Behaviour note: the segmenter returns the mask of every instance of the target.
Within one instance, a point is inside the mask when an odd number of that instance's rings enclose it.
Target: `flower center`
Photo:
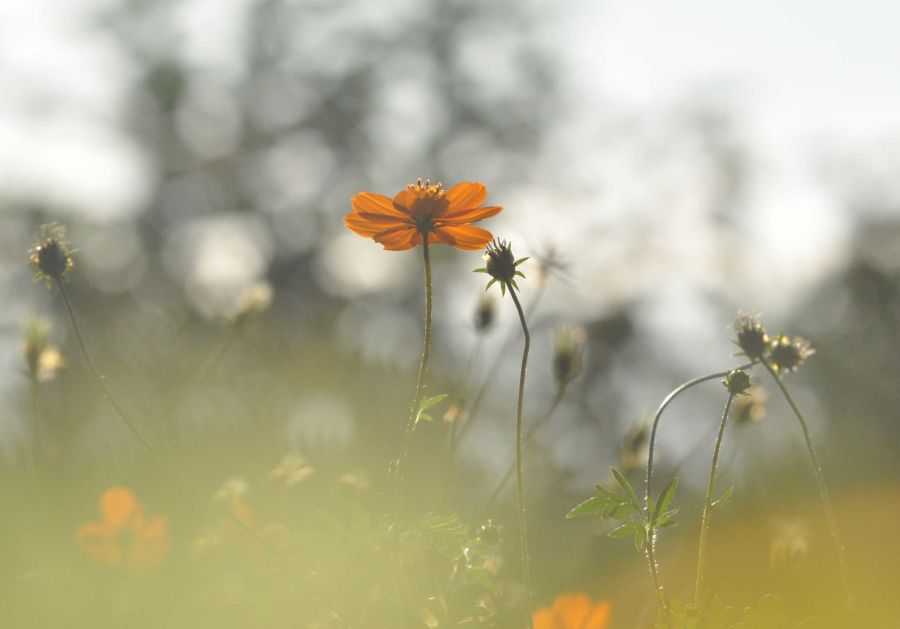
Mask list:
[[[445,197],[446,193],[441,182],[432,185],[428,178],[423,181],[420,177],[415,184],[409,184],[407,189],[417,195],[410,209],[418,231],[422,233],[427,233],[433,230],[435,217],[446,209],[448,201]]]

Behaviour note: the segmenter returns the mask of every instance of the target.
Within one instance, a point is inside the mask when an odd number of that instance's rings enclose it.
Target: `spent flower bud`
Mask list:
[[[487,286],[487,290],[496,282],[500,283],[503,296],[508,285],[518,289],[515,279],[516,276],[525,277],[516,267],[526,261],[527,257],[516,260],[514,256],[509,242],[494,238],[492,242],[488,243],[484,257],[487,266],[474,271],[486,273],[492,277]]]
[[[793,371],[799,368],[815,351],[810,345],[809,341],[801,337],[795,337],[792,339],[782,333],[772,342],[770,350],[770,358],[772,365],[778,373]]]
[[[585,330],[580,326],[564,325],[554,333],[553,373],[558,385],[562,386],[570,382],[579,376],[583,367],[583,354],[586,337]]]
[[[750,388],[751,384],[750,375],[741,369],[734,369],[728,373],[723,382],[723,384],[732,395],[743,395]]]
[[[39,269],[35,279],[46,279],[50,281],[61,281],[65,279],[68,273],[73,267],[72,252],[69,248],[69,244],[64,226],[53,223],[41,226],[36,241],[29,250],[29,262]]]
[[[763,325],[759,322],[758,317],[742,314],[735,324],[735,328],[737,336],[736,344],[740,347],[745,355],[752,360],[759,360],[765,355],[769,344],[769,338]]]

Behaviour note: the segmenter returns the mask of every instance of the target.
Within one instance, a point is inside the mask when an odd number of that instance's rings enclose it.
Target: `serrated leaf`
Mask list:
[[[566,519],[569,519],[593,513],[602,510],[607,503],[601,496],[594,496],[584,501],[569,511],[566,515]]]
[[[610,468],[616,480],[626,493],[632,505],[639,511],[641,507],[635,492],[623,475],[615,468]]]
[[[674,478],[661,492],[656,503],[652,508],[652,522],[656,522],[660,515],[662,513],[667,509],[673,500],[677,491],[678,479]]]

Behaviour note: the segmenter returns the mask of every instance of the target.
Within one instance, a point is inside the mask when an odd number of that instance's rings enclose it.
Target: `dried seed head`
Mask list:
[[[808,357],[816,352],[810,345],[809,341],[801,337],[795,337],[791,339],[782,333],[772,342],[769,356],[772,364],[776,371],[780,373],[797,370],[805,361]]]
[[[564,325],[554,333],[553,373],[558,385],[562,386],[572,381],[580,375],[583,367],[583,354],[586,337],[585,330],[578,326]]]
[[[753,360],[759,360],[764,356],[768,348],[769,342],[769,338],[763,325],[758,321],[758,317],[744,314],[741,314],[735,324],[735,328],[737,336],[736,343],[747,357]]]
[[[41,226],[36,241],[29,251],[29,262],[38,269],[37,278],[52,281],[61,281],[65,279],[68,272],[74,265],[65,230],[63,226],[52,223]]]
[[[492,278],[487,286],[488,290],[496,281],[500,283],[503,296],[508,285],[518,289],[515,279],[516,276],[525,277],[521,272],[517,270],[517,266],[526,261],[527,257],[516,260],[511,249],[511,245],[506,241],[495,239],[487,245],[484,257],[486,266],[474,271],[486,273]]]
[[[741,369],[735,369],[730,371],[723,381],[723,384],[732,395],[743,395],[750,388],[751,384],[750,375]]]
[[[480,333],[484,333],[492,327],[496,319],[496,302],[494,298],[483,293],[477,305],[474,316],[474,322],[476,330]]]

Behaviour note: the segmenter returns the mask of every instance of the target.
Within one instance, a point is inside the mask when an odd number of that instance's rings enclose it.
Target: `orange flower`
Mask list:
[[[129,489],[116,487],[105,491],[100,500],[101,521],[86,523],[77,530],[76,539],[87,554],[98,563],[110,568],[122,567],[133,574],[142,574],[159,564],[168,552],[170,547],[167,518],[160,516],[145,518],[144,509]]]
[[[358,235],[372,238],[387,250],[405,250],[422,244],[426,237],[429,244],[442,242],[464,250],[478,250],[493,238],[491,232],[469,224],[491,217],[502,210],[502,206],[482,206],[487,196],[487,189],[482,183],[474,182],[460,183],[445,191],[441,183],[433,185],[428,181],[419,179],[416,184],[411,184],[392,199],[380,194],[364,192],[354,195],[351,200],[353,211],[345,216],[344,224]]]
[[[556,598],[551,607],[541,609],[535,612],[533,616],[534,629],[604,629],[608,626],[611,616],[611,604],[608,600],[595,603],[585,594],[562,594]]]

